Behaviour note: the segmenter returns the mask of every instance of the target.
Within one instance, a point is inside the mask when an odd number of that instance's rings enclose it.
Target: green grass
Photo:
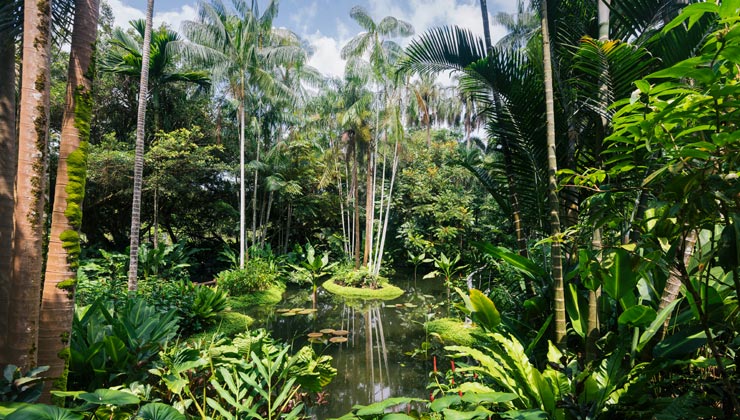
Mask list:
[[[273,285],[269,290],[252,292],[249,294],[238,296],[229,297],[229,305],[233,311],[242,312],[251,307],[258,306],[275,305],[281,301],[286,287],[282,284]]]
[[[472,335],[484,333],[479,327],[467,324],[457,319],[449,318],[443,318],[427,322],[425,326],[429,334],[438,334],[444,344],[454,344],[470,346],[474,345],[477,341]]]
[[[379,289],[372,289],[349,287],[339,285],[328,279],[322,286],[331,293],[350,299],[368,299],[391,300],[400,296],[404,293],[403,290],[390,284],[382,284]]]

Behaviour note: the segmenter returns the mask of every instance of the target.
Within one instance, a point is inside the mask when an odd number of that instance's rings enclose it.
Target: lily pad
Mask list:
[[[313,309],[305,309],[298,312],[297,313],[301,315],[308,315],[313,313],[317,311]]]
[[[333,337],[329,339],[330,342],[335,343],[340,343],[347,342],[349,338],[345,337]]]
[[[327,328],[325,329],[318,330],[323,334],[332,334],[336,331],[335,330],[330,328]]]
[[[282,313],[281,316],[288,317],[297,315],[297,313],[293,312],[284,312],[286,313]]]
[[[345,336],[349,334],[349,331],[345,330],[336,330],[331,334],[334,334],[336,336]]]
[[[323,333],[319,332],[312,332],[307,334],[307,336],[310,338],[318,338],[323,337]]]
[[[276,313],[285,313],[290,311],[290,309],[282,308],[276,310]]]

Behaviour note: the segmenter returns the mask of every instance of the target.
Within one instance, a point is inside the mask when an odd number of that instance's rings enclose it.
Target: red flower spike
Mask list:
[[[454,360],[451,360],[451,367],[453,374],[455,371],[455,367]]]
[[[437,373],[437,361],[436,356],[433,356],[433,372],[436,373]]]

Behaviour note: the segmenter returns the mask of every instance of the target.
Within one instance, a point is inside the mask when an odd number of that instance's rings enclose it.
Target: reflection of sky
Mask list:
[[[431,363],[412,358],[405,354],[419,347],[425,338],[422,324],[435,296],[444,298],[445,294],[437,281],[419,281],[420,294],[408,293],[396,300],[375,306],[361,305],[346,306],[342,299],[324,292],[319,294],[317,315],[301,315],[285,317],[279,315],[255,314],[256,319],[265,320],[276,338],[292,341],[297,346],[304,345],[306,334],[326,328],[350,330],[349,341],[343,344],[313,345],[317,353],[330,355],[334,358],[333,365],[339,372],[327,389],[330,404],[313,408],[312,412],[319,419],[339,417],[348,413],[355,404],[365,405],[392,397],[404,396],[422,398],[428,398],[429,393],[426,389]],[[311,307],[311,300],[307,290],[289,291],[280,307],[287,308]],[[395,303],[411,302],[419,306],[413,308],[396,308]],[[372,337],[372,350],[368,354],[368,324]],[[413,289],[407,284],[396,284],[407,289]],[[441,288],[434,291],[429,288]],[[370,318],[371,324],[365,323]]]
[[[309,62],[325,74],[336,76],[343,74],[344,64],[340,57],[340,50],[344,44],[362,30],[349,16],[350,9],[357,4],[365,7],[372,17],[377,21],[388,15],[411,22],[418,34],[435,26],[454,25],[468,28],[474,32],[482,35],[481,17],[478,0],[408,0],[404,1],[390,0],[280,0],[279,5],[279,14],[275,22],[276,26],[285,27],[295,32],[309,44],[314,53]],[[181,22],[185,20],[194,20],[197,16],[197,0],[156,0],[154,5],[155,25],[165,23],[179,32]],[[147,0],[106,0],[113,10],[117,26],[125,26],[129,20],[143,17]],[[488,8],[490,16],[502,10],[511,14],[516,8],[516,0],[488,0]],[[504,32],[500,27],[492,27],[492,36],[494,40],[500,38]],[[267,4],[267,0],[259,0],[258,4],[263,7]],[[222,0],[228,5],[231,0]],[[408,41],[398,40],[403,44]],[[249,4],[251,0],[244,0]]]

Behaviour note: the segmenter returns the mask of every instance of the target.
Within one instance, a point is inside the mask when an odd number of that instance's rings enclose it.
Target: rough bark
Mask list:
[[[8,361],[25,370],[36,365],[38,324],[42,275],[44,212],[47,190],[47,150],[49,123],[50,58],[51,38],[51,6],[48,0],[37,1],[29,0],[24,3],[24,23],[22,73],[20,100],[18,155],[14,210],[13,266],[9,304],[7,340]]]
[[[9,294],[11,290],[11,271],[14,197],[14,184],[16,173],[18,150],[16,131],[16,110],[15,41],[10,31],[2,31],[0,35],[0,331],[8,331],[8,314]],[[0,334],[0,365],[4,359],[2,355],[5,346],[7,334]]]
[[[57,379],[51,389],[66,390],[66,376],[64,372],[68,358],[68,347],[74,309],[74,286],[80,249],[79,238],[86,174],[87,146],[89,139],[92,104],[91,88],[93,75],[91,69],[98,20],[99,0],[77,0],[75,6],[74,27],[71,44],[65,107],[63,121],[48,253],[40,316],[40,326],[38,338],[39,348],[38,360],[40,365],[50,365],[47,375]],[[50,400],[48,385],[41,399]]]
[[[142,52],[142,60],[138,106],[134,171],[134,182],[132,206],[132,214],[130,234],[130,260],[128,276],[128,292],[135,292],[138,287],[137,279],[138,271],[138,256],[140,224],[142,181],[143,181],[144,137],[146,111],[148,91],[149,69],[153,7],[153,0],[147,0],[147,8],[145,30]]]

